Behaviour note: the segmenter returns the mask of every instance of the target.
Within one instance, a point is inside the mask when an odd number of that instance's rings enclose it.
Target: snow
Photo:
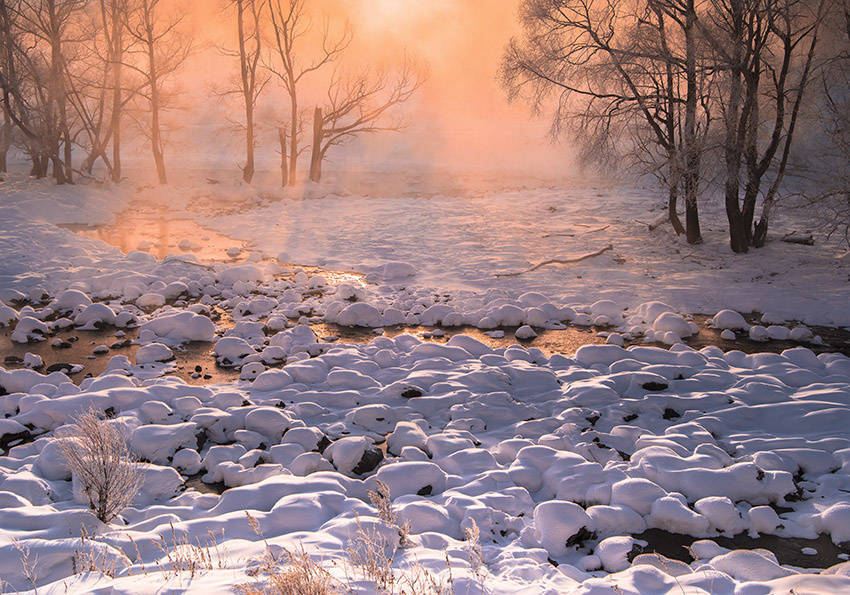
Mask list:
[[[157,362],[164,362],[173,359],[174,355],[171,349],[161,343],[150,343],[140,348],[136,354],[136,363],[139,364]]]
[[[65,222],[100,221],[126,203],[123,189],[74,188],[40,194],[33,209],[25,201],[39,183],[17,181],[0,210],[0,246],[8,256],[0,268],[0,324],[14,324],[10,338],[21,343],[51,339],[58,328],[139,327],[134,367],[126,356],[113,356],[102,375],[73,382],[65,373],[40,374],[44,360],[28,353],[23,370],[0,369],[0,443],[0,566],[11,589],[29,589],[13,538],[40,558],[39,590],[148,592],[152,589],[220,592],[251,581],[265,550],[302,547],[341,581],[350,571],[347,550],[360,527],[375,531],[398,546],[398,529],[381,521],[368,492],[386,484],[398,523],[409,523],[410,544],[392,554],[396,572],[409,572],[414,562],[445,578],[448,559],[455,587],[479,593],[463,531],[479,527],[487,592],[692,592],[847,591],[847,568],[803,569],[783,565],[765,549],[727,550],[709,539],[739,535],[814,538],[823,533],[838,544],[850,541],[850,360],[839,353],[816,354],[803,346],[773,354],[691,348],[682,342],[699,331],[691,313],[715,314],[711,327],[761,340],[814,341],[809,323],[849,324],[845,273],[827,249],[772,244],[748,256],[729,257],[710,228],[704,246],[688,247],[633,222],[639,190],[610,189],[589,213],[586,187],[500,191],[487,197],[378,198],[341,194],[300,201],[285,198],[204,215],[206,224],[251,247],[247,264],[205,264],[192,257],[158,259],[138,252],[124,253],[55,226]],[[141,461],[144,483],[134,503],[110,525],[96,524],[60,451],[56,431],[91,406],[120,426]],[[464,333],[443,340],[446,328],[428,328],[432,341],[390,331],[400,323],[432,327],[475,326],[498,338],[512,331],[522,341],[567,325],[606,325],[605,345],[583,345],[573,353],[551,355],[529,343],[494,348]],[[227,562],[192,576],[169,577],[162,546],[176,535],[201,543],[214,533]],[[240,368],[232,381],[190,385],[174,375],[170,360],[191,342],[204,342],[221,364]],[[636,538],[649,528],[691,535],[695,560],[686,563],[638,553],[649,544]],[[615,250],[571,267],[549,267],[517,277],[495,277],[555,256],[580,254],[617,241]],[[114,564],[115,572],[74,574],[73,558],[85,526],[88,545]],[[366,343],[328,342],[322,322],[382,331]],[[630,345],[635,339],[662,341],[673,349]],[[608,233],[583,234],[601,221],[613,225]],[[741,313],[766,312],[752,327]],[[361,273],[337,283],[333,270]],[[296,273],[291,261],[322,266]],[[568,228],[577,236],[541,237]],[[251,528],[246,512],[259,523],[262,537]],[[281,221],[299,234],[280,233]],[[197,492],[197,473],[209,493]]]
[[[524,325],[517,329],[515,333],[516,338],[522,340],[534,339],[537,335],[532,328],[528,325]]]
[[[567,555],[570,540],[578,535],[582,529],[586,530],[593,525],[590,518],[582,507],[572,502],[555,500],[550,500],[536,506],[533,513],[534,529],[534,536],[553,558],[559,558]]]
[[[194,341],[212,342],[214,338],[215,326],[209,318],[189,311],[180,311],[159,316],[143,324],[140,329],[140,337],[148,336],[152,342],[158,340],[174,345]]]
[[[252,242],[270,259],[284,253],[282,262],[315,263],[330,269],[359,271],[387,281],[385,268],[399,261],[412,276],[401,280],[407,285],[452,292],[454,308],[466,314],[482,305],[476,297],[493,290],[518,296],[525,293],[544,295],[547,301],[573,307],[604,303],[591,317],[605,316],[614,322],[644,302],[660,302],[681,313],[714,313],[727,308],[738,312],[769,311],[776,320],[801,320],[808,324],[850,325],[850,315],[840,305],[850,297],[840,271],[847,271],[839,251],[829,245],[820,250],[774,242],[745,256],[732,256],[722,226],[705,225],[702,246],[671,245],[669,230],[663,227],[650,235],[636,220],[642,218],[652,189],[599,187],[577,179],[571,184],[513,191],[495,191],[479,197],[439,195],[427,199],[373,197],[327,191],[318,210],[312,201],[281,200],[207,219],[204,223],[231,237]],[[610,243],[616,248],[609,253],[568,267],[550,266],[516,277],[495,277],[499,273],[513,272],[551,258],[575,256],[596,250]],[[721,200],[704,204],[703,221],[722,220]],[[797,223],[786,214],[773,222],[777,234]],[[655,309],[644,316],[648,325],[662,312]],[[607,225],[603,233],[586,234],[582,231]],[[439,226],[420,225],[422,221],[439,220]],[[687,252],[692,258],[682,259],[674,251]],[[560,233],[564,230],[575,232],[573,238]],[[299,229],[299,234],[286,233],[285,229]],[[392,253],[391,264],[381,257]]]
[[[725,309],[719,312],[712,318],[712,324],[716,329],[741,330],[748,330],[750,325],[749,325],[741,314],[732,310]]]

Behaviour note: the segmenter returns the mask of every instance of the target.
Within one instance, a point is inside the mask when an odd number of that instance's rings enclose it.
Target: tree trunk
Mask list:
[[[289,185],[294,186],[296,182],[296,169],[298,153],[298,115],[297,111],[298,107],[296,95],[295,97],[294,92],[291,96],[291,111],[290,134],[289,167],[288,181]]]
[[[159,183],[163,185],[167,184],[167,177],[165,165],[160,126],[159,113],[160,108],[159,89],[159,80],[157,74],[157,67],[155,58],[153,38],[153,32],[149,28],[148,35],[148,59],[150,90],[151,118],[151,142],[153,155]]]
[[[7,156],[11,143],[11,134],[12,130],[10,117],[7,110],[3,108],[4,121],[1,129],[0,130],[0,172],[5,173],[7,172]]]
[[[73,184],[72,150],[72,145],[70,137],[70,133],[67,127],[67,123],[64,125],[66,126],[63,134],[64,138],[64,154],[65,176],[65,183]],[[62,119],[65,119],[64,114]]]
[[[682,224],[677,212],[678,192],[678,187],[674,184],[670,184],[668,200],[668,214],[669,220],[673,227],[676,234],[679,235],[685,233],[685,229]]]
[[[66,183],[64,167],[62,160],[59,155],[58,146],[56,150],[51,157],[53,168],[53,175],[56,181],[57,185],[62,185]]]
[[[253,177],[255,169],[254,147],[253,94],[249,79],[249,69],[247,61],[247,53],[245,41],[244,20],[244,0],[237,0],[237,20],[240,66],[241,80],[246,120],[246,163],[243,169],[243,179],[246,183],[250,183]]]
[[[726,126],[724,148],[726,170],[725,189],[725,207],[729,225],[730,247],[734,253],[744,253],[748,251],[749,244],[746,229],[743,224],[739,201],[741,160],[744,148],[744,140],[742,132],[739,128],[745,124],[742,118],[742,53],[744,19],[743,14],[743,4],[741,0],[730,0],[731,15],[734,36],[732,54],[732,67],[729,72],[730,79],[728,101],[726,107],[725,121]]]
[[[700,176],[700,154],[696,136],[697,90],[696,55],[696,43],[694,37],[694,30],[696,18],[694,0],[688,0],[685,26],[686,48],[686,77],[687,81],[686,100],[685,135],[685,157],[686,161],[684,176],[686,216],[686,224],[687,228],[686,239],[689,244],[698,244],[702,242],[699,220],[698,203],[699,180]]]
[[[243,172],[243,180],[247,183],[251,183],[255,170],[254,141],[254,132],[253,109],[246,102],[246,163]]]
[[[319,106],[314,109],[313,134],[309,179],[313,182],[319,182],[321,178],[322,159],[323,157],[322,151],[323,131],[323,119],[322,110]]]
[[[287,148],[287,142],[285,129],[281,126],[278,130],[281,156],[281,186],[285,188],[288,184],[288,171]]]
[[[121,149],[122,77],[123,33],[123,24],[121,20],[121,9],[118,4],[112,4],[112,60],[113,88],[111,121],[112,133],[112,173],[111,178],[113,182],[120,182],[122,173]]]
[[[30,175],[35,177],[37,179],[42,179],[48,177],[49,165],[49,160],[47,154],[36,152],[31,157],[33,165],[31,170]]]

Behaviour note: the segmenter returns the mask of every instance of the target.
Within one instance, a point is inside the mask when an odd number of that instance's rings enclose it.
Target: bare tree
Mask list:
[[[18,39],[19,64],[26,73],[22,80],[31,86],[27,89],[29,110],[37,112],[39,133],[32,129],[31,141],[40,138],[34,150],[40,154],[37,175],[44,175],[47,159],[52,160],[54,177],[59,184],[73,182],[71,122],[69,116],[69,108],[67,72],[68,55],[79,40],[73,36],[80,34],[75,22],[80,16],[88,0],[19,0],[4,10],[11,26],[15,25],[19,28]],[[26,94],[20,93],[21,98],[25,100]]]
[[[333,77],[327,93],[326,106],[314,108],[313,135],[309,179],[314,182],[320,181],[322,173],[322,164],[329,149],[359,135],[383,131],[399,131],[405,126],[404,120],[399,118],[392,119],[387,116],[392,109],[410,99],[423,82],[422,78],[413,68],[407,60],[395,77],[382,71],[372,76],[367,70],[353,77],[344,78],[338,75]]]
[[[74,425],[59,434],[58,446],[61,453],[98,519],[105,523],[109,522],[131,503],[141,486],[143,477],[124,437],[117,426],[104,419],[96,409],[90,409],[76,416]]]
[[[668,217],[677,233],[685,233],[689,243],[701,243],[697,198],[700,176],[700,157],[711,120],[706,70],[698,64],[698,42],[693,34],[695,5],[687,0],[616,2],[609,0],[523,0],[520,15],[525,29],[524,38],[511,40],[503,60],[500,77],[512,100],[525,94],[536,113],[542,111],[554,94],[556,102],[552,128],[553,137],[559,135],[565,122],[575,123],[579,138],[584,141],[583,157],[598,162],[632,156],[630,161],[660,178],[668,188]],[[682,187],[686,198],[686,226],[682,226],[675,207]]]
[[[17,44],[6,0],[0,0],[0,90],[2,90],[2,101],[3,123],[0,129],[0,169],[4,174],[7,170],[7,155],[10,148],[13,132],[13,118],[14,108],[12,104],[15,91],[20,89],[15,62],[15,55]]]
[[[305,11],[305,0],[267,0],[275,42],[274,48],[275,58],[266,65],[281,81],[290,101],[289,144],[289,169],[287,179],[289,185],[295,185],[297,159],[302,151],[299,147],[300,134],[299,115],[299,87],[305,76],[318,70],[337,59],[348,46],[351,39],[351,33],[348,26],[336,37],[331,36],[329,26],[326,21],[321,36],[321,52],[312,62],[302,63],[303,58],[302,54],[305,37],[312,29],[312,21]]]
[[[47,173],[48,156],[49,152],[48,140],[44,138],[38,120],[36,110],[37,105],[44,102],[43,88],[28,78],[27,73],[32,70],[33,62],[29,59],[25,50],[24,34],[21,28],[17,2],[12,4],[6,0],[0,0],[0,35],[2,35],[2,70],[0,70],[0,87],[2,85],[4,121],[8,118],[25,136],[25,144],[33,163],[31,174],[37,177],[45,177]]]
[[[725,201],[732,250],[738,253],[747,252],[751,246],[759,247],[765,243],[771,212],[787,168],[802,102],[810,80],[821,26],[828,0],[711,0],[711,10],[699,18],[698,25],[715,52],[717,67],[723,74],[723,104],[725,127],[724,156],[726,166]],[[763,193],[762,218],[753,226],[756,204]],[[765,185],[765,177],[771,170],[773,179]]]
[[[255,120],[255,113],[258,100],[269,80],[268,76],[262,76],[259,66],[263,48],[262,28],[263,24],[263,0],[227,0],[236,10],[236,17],[238,49],[233,51],[226,49],[221,50],[225,55],[239,59],[239,79],[235,89],[228,91],[224,94],[237,93],[242,97],[245,120],[246,161],[242,171],[244,181],[250,183],[255,173],[255,147],[256,143]]]
[[[104,35],[107,50],[105,58],[109,66],[112,100],[110,123],[110,129],[112,141],[112,159],[111,176],[113,181],[117,182],[121,180],[122,174],[121,149],[121,131],[123,109],[133,94],[125,94],[123,87],[123,64],[126,52],[125,23],[128,19],[129,4],[122,0],[100,0],[100,13],[103,25]]]
[[[813,128],[818,145],[817,162],[811,165],[819,184],[798,197],[800,205],[812,215],[817,225],[830,237],[838,237],[845,246],[850,247],[850,0],[836,0],[833,14],[840,17],[826,20],[821,56],[824,67],[820,74],[819,101],[815,102]]]
[[[123,64],[143,77],[144,84],[139,93],[147,100],[150,116],[150,122],[144,129],[150,141],[158,178],[161,184],[168,184],[165,162],[163,133],[161,119],[162,113],[169,105],[169,97],[166,85],[169,78],[181,68],[192,51],[192,40],[179,28],[184,17],[166,15],[160,0],[135,0],[136,4],[130,12],[125,23],[126,32],[138,43],[139,48],[126,52],[132,60]]]

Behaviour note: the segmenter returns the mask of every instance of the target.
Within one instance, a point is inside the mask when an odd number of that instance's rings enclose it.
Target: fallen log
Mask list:
[[[506,273],[497,273],[495,277],[506,277],[517,276],[534,271],[542,267],[554,264],[573,264],[598,256],[614,248],[610,244],[605,247],[595,252],[571,259],[553,259],[542,262],[528,269],[516,272]]]
[[[540,236],[544,238],[555,237],[574,237],[578,234],[572,233],[560,232],[562,233],[547,233]],[[579,235],[585,235],[593,233],[597,233],[608,229],[611,225],[605,225],[605,226],[595,229],[584,231]]]
[[[813,246],[814,244],[814,239],[812,234],[798,235],[794,233],[790,233],[782,237],[781,240],[783,242],[802,245]]]

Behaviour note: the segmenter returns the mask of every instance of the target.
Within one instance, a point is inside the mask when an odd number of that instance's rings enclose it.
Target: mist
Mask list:
[[[349,24],[353,37],[345,56],[335,66],[341,73],[365,68],[391,70],[398,66],[402,56],[409,56],[426,80],[411,100],[398,108],[407,125],[402,131],[372,134],[353,139],[329,153],[327,169],[332,172],[393,172],[402,167],[423,175],[437,171],[440,175],[476,173],[553,178],[574,174],[573,153],[565,143],[550,143],[548,121],[533,116],[525,104],[508,102],[496,76],[507,39],[517,33],[517,0],[483,1],[440,0],[426,3],[409,0],[318,0],[307,5],[316,30],[326,21],[333,32]],[[220,97],[215,93],[235,80],[239,61],[221,54],[220,47],[234,48],[237,40],[232,12],[221,3],[196,0],[189,5],[183,25],[193,34],[197,50],[174,80],[180,91],[167,120],[171,160],[182,167],[234,168],[242,154],[238,96]],[[289,118],[287,104],[274,77],[258,102],[258,171],[277,169],[277,127]],[[303,104],[309,108],[324,99],[325,85],[332,68],[305,79]],[[307,54],[318,49],[319,39],[314,35],[307,44]]]

